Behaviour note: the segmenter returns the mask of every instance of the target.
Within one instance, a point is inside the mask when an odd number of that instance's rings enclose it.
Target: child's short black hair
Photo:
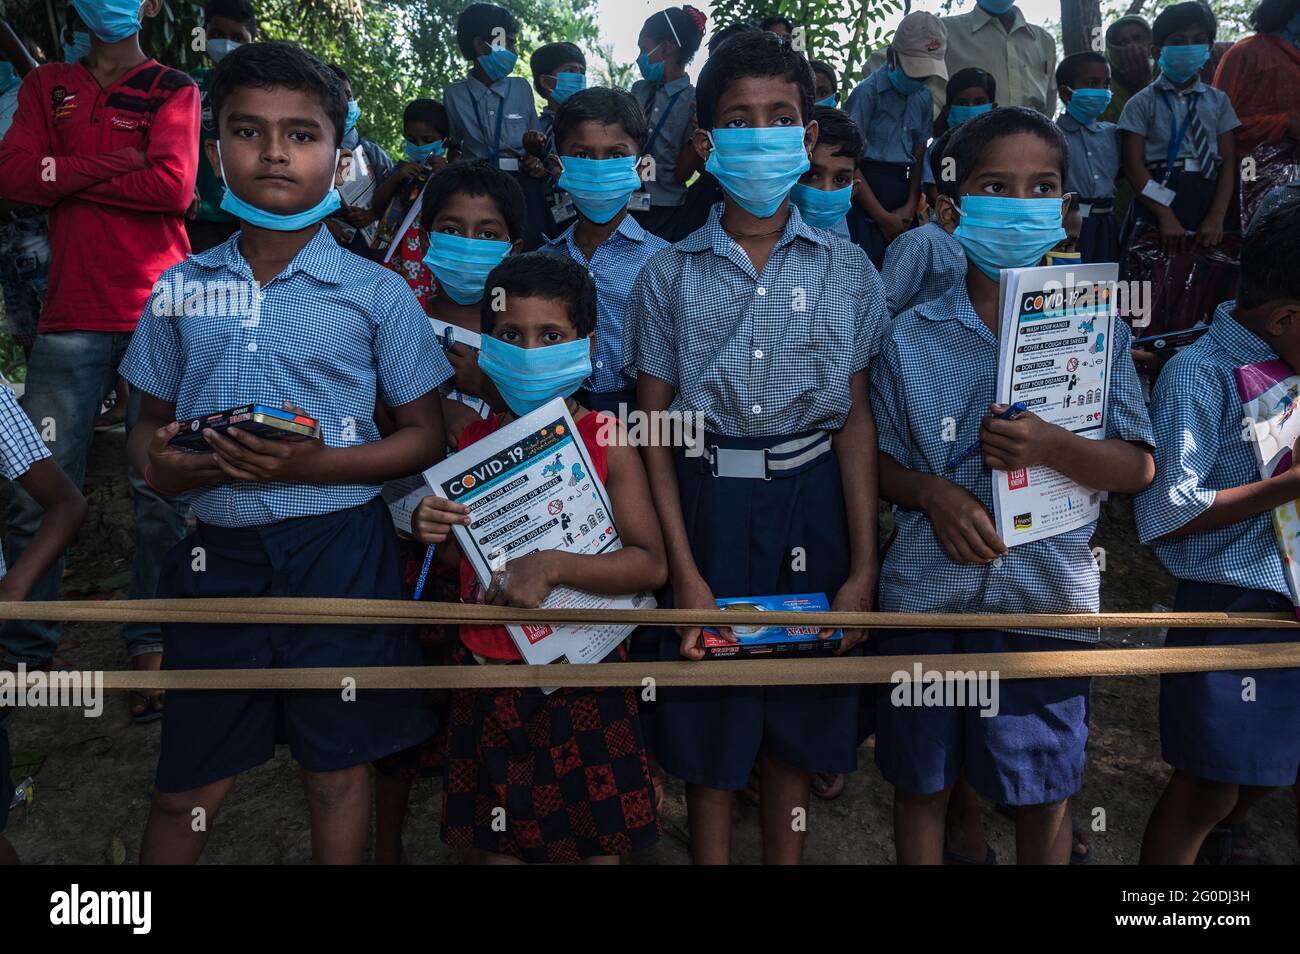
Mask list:
[[[304,92],[317,99],[334,128],[336,145],[342,140],[347,111],[347,102],[339,78],[318,59],[294,44],[281,41],[261,41],[237,47],[217,63],[210,78],[209,97],[214,120],[218,121],[225,101],[239,88],[271,89],[284,88]]]
[[[204,6],[204,24],[210,23],[216,17],[226,18],[239,23],[248,29],[250,36],[257,38],[258,21],[247,0],[208,0]]]
[[[1050,145],[1058,154],[1061,177],[1063,181],[1068,167],[1068,147],[1063,134],[1056,123],[1034,110],[1023,107],[1010,107],[991,110],[956,127],[943,151],[943,158],[954,159],[955,174],[949,182],[936,174],[936,184],[941,194],[956,199],[961,185],[977,167],[984,152],[997,139],[1020,134],[1034,135]]]
[[[595,286],[587,270],[567,256],[559,256],[538,252],[531,252],[505,258],[486,276],[485,289],[501,289],[508,303],[512,297],[534,297],[564,303],[570,320],[579,338],[587,338],[595,332],[597,321],[597,303]],[[481,332],[491,335],[499,313],[492,308],[493,295],[484,295],[480,307]]]
[[[1300,191],[1286,189],[1279,201],[1267,207],[1251,221],[1244,234],[1240,251],[1240,284],[1237,302],[1240,307],[1250,309],[1281,299],[1300,300],[1300,270],[1295,267],[1300,258]]]
[[[1290,19],[1300,12],[1300,0],[1262,0],[1250,16],[1251,27],[1259,34],[1274,34],[1282,32]]]
[[[431,176],[425,191],[421,215],[421,225],[427,232],[432,226],[433,220],[454,195],[488,196],[496,205],[506,224],[510,242],[519,239],[523,232],[526,202],[521,187],[512,176],[485,160],[454,162]]]
[[[793,34],[794,28],[794,24],[790,19],[782,15],[775,14],[763,17],[759,22],[759,28],[765,31],[769,30],[772,26],[780,25],[784,27]]]
[[[749,23],[741,22],[736,22],[717,30],[709,39],[707,48],[710,58],[721,45],[732,37],[742,34],[760,32],[757,27]]]
[[[1176,3],[1164,8],[1156,18],[1152,25],[1152,43],[1157,46],[1164,46],[1168,37],[1189,27],[1203,25],[1207,30],[1210,42],[1214,42],[1217,31],[1217,19],[1210,8],[1198,0],[1185,0],[1185,2]]]
[[[426,98],[419,98],[408,103],[403,112],[403,126],[411,122],[423,122],[445,135],[449,134],[450,126],[448,113],[444,105],[437,100]]]
[[[1085,51],[1066,56],[1057,67],[1055,74],[1055,82],[1058,87],[1074,88],[1078,72],[1084,64],[1093,63],[1098,63],[1104,66],[1109,70],[1109,62],[1103,54],[1093,51]]]
[[[677,44],[680,50],[680,60],[683,65],[689,64],[698,50],[703,38],[705,25],[707,18],[705,14],[693,6],[686,5],[679,7],[670,7],[652,14],[643,24],[642,31],[657,43],[672,41]]]
[[[548,94],[538,84],[539,76],[555,76],[555,70],[564,63],[575,62],[581,63],[585,70],[586,64],[585,54],[575,44],[568,42],[556,42],[543,45],[534,51],[530,58],[530,68],[533,75],[533,86],[543,98]]]
[[[817,146],[834,146],[831,156],[848,156],[856,161],[861,158],[866,146],[865,139],[859,127],[847,114],[838,108],[823,106],[814,106],[810,118],[818,123],[818,131]]]
[[[351,82],[349,74],[339,65],[335,63],[330,63],[326,65],[338,78],[349,86],[351,86]]]
[[[837,75],[833,67],[829,64],[823,61],[810,59],[809,64],[815,74],[819,74],[827,78],[831,85],[832,89],[838,90],[839,84]]]
[[[476,60],[479,55],[474,46],[475,39],[483,39],[485,43],[492,44],[494,29],[500,28],[507,34],[518,34],[521,30],[520,22],[511,12],[503,7],[488,3],[472,3],[461,12],[457,19],[456,28],[456,37],[457,45],[463,57],[470,62]]]
[[[553,123],[553,137],[557,150],[562,150],[567,137],[581,124],[588,121],[595,121],[605,125],[620,125],[637,145],[638,151],[644,148],[647,136],[647,120],[641,104],[629,93],[619,89],[600,87],[592,87],[578,92],[565,101],[556,111]]]
[[[957,71],[948,80],[945,93],[945,101],[950,103],[961,91],[973,88],[982,88],[989,98],[990,102],[996,101],[996,80],[990,73],[977,67],[968,67]]]
[[[737,80],[748,77],[775,77],[795,83],[800,91],[800,113],[805,125],[810,118],[815,94],[815,84],[812,70],[806,58],[794,49],[789,38],[761,31],[752,31],[734,36],[712,54],[701,72],[696,91],[696,103],[699,126],[703,129],[713,129],[717,103],[727,87]]]

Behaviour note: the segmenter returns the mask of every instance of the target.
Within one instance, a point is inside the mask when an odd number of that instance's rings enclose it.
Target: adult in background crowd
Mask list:
[[[1107,27],[1105,34],[1105,53],[1112,70],[1110,86],[1113,99],[1098,117],[1100,121],[1117,122],[1124,106],[1132,96],[1151,82],[1154,76],[1151,54],[1151,26],[1145,18],[1135,14],[1121,17]]]
[[[1300,0],[1262,0],[1250,16],[1256,33],[1236,43],[1224,54],[1214,78],[1214,85],[1228,95],[1242,124],[1235,132],[1238,156],[1246,156],[1260,144],[1286,139],[1294,143],[1300,140]]]
[[[1043,28],[1027,23],[1020,8],[1011,0],[977,0],[976,8],[968,13],[942,18],[947,30],[946,61],[948,76],[968,67],[982,68],[994,77],[1001,107],[1021,106],[1031,108],[1051,118],[1056,114],[1056,94],[1054,78],[1056,63],[1055,39]]]

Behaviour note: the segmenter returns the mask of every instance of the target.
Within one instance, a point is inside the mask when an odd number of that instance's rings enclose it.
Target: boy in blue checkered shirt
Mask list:
[[[1220,304],[1208,332],[1163,368],[1152,401],[1157,470],[1155,482],[1135,502],[1139,535],[1178,580],[1175,612],[1291,612],[1292,604],[1270,516],[1273,508],[1300,497],[1300,466],[1261,480],[1234,373],[1241,366],[1280,359],[1293,369],[1300,368],[1300,280],[1295,267],[1300,257],[1300,196],[1293,196],[1250,223],[1241,248],[1241,282],[1238,300]],[[1166,674],[1161,679],[1160,719],[1162,756],[1175,770],[1150,818],[1143,842],[1143,863],[1192,863],[1213,829],[1219,842],[1229,840],[1252,803],[1270,788],[1300,782],[1300,669]],[[1165,639],[1168,646],[1208,646],[1291,642],[1294,630],[1232,629],[1171,629]],[[1248,677],[1254,693],[1243,690]]]
[[[556,237],[547,239],[542,251],[567,256],[588,270],[597,287],[598,321],[592,376],[580,398],[586,407],[619,415],[636,406],[635,386],[624,377],[622,353],[625,308],[631,288],[647,261],[669,243],[645,230],[628,211],[628,199],[641,185],[637,165],[646,142],[647,126],[644,111],[634,97],[619,89],[595,88],[579,92],[557,109],[554,126],[557,171],[574,204],[576,219]]]
[[[216,67],[209,90],[220,138],[208,144],[208,157],[226,184],[223,207],[241,219],[241,230],[226,242],[165,272],[147,305],[120,372],[144,393],[140,426],[128,441],[129,454],[161,494],[193,491],[197,529],[164,557],[159,597],[325,597],[401,599],[402,580],[394,528],[379,495],[379,483],[423,470],[440,456],[445,441],[436,387],[452,374],[428,320],[400,276],[338,247],[321,221],[337,208],[346,99],[335,75],[290,43],[256,43],[232,51]],[[276,741],[287,741],[302,769],[310,812],[315,862],[360,862],[369,828],[369,762],[429,737],[432,717],[423,694],[361,690],[357,692],[226,693],[172,692],[168,698],[154,797],[140,855],[145,863],[193,862],[204,846],[210,825],[192,826],[198,808],[210,824],[238,774],[271,758]],[[174,624],[163,626],[164,664],[168,669],[418,666],[415,638],[393,627]],[[235,426],[222,434],[203,428],[208,452],[187,452],[169,444],[186,421],[248,403],[281,406],[317,419],[321,437],[296,441],[261,439]],[[395,429],[381,440],[372,415],[380,397],[392,410]]]
[[[702,228],[650,259],[632,289],[626,315],[624,363],[637,371],[639,410],[699,415],[705,431],[699,457],[656,445],[643,450],[670,562],[669,606],[712,610],[716,598],[824,592],[834,610],[869,610],[874,602],[876,562],[875,432],[867,397],[867,369],[886,317],[880,279],[862,249],[809,226],[789,199],[790,190],[808,168],[819,128],[811,115],[814,92],[812,69],[786,38],[755,32],[737,34],[717,48],[699,77],[695,147],[725,192]],[[762,789],[764,859],[772,863],[794,863],[800,859],[804,834],[789,823],[794,810],[807,808],[812,773],[847,773],[856,768],[861,694],[856,686],[780,687],[660,689],[652,741],[663,768],[686,781],[693,854],[697,863],[724,863],[729,859],[732,793],[745,787],[756,760]],[[690,627],[660,642],[660,658],[703,659],[700,627]],[[863,634],[849,631],[839,651],[850,652]]]
[[[960,242],[970,262],[965,279],[940,298],[925,301],[896,317],[872,369],[872,402],[879,428],[881,495],[896,505],[897,534],[881,568],[880,605],[885,612],[1095,613],[1099,607],[1099,576],[1089,545],[1094,524],[1007,549],[991,517],[991,470],[1012,471],[1043,464],[1092,489],[1136,493],[1152,480],[1151,433],[1123,323],[1117,323],[1112,351],[1105,439],[1090,441],[1027,413],[1003,421],[1001,405],[993,404],[998,358],[999,270],[1033,266],[1062,238],[1067,147],[1057,126],[1033,110],[1003,107],[968,121],[954,132],[943,154],[954,163],[954,181],[943,181],[938,216]],[[1063,863],[1070,853],[1068,798],[1083,784],[1089,679],[1012,680],[999,684],[1000,711],[990,717],[973,707],[910,707],[892,704],[894,693],[878,697],[876,761],[894,787],[898,861],[904,863],[940,863],[943,857],[945,804],[959,775],[987,799],[1015,806],[1019,863]],[[899,630],[874,634],[882,655],[1046,650],[1096,644],[1097,631],[1015,631]],[[982,451],[960,460],[960,449],[978,441]]]
[[[4,557],[0,553],[0,602],[25,600],[34,585],[70,544],[85,516],[86,504],[82,495],[53,460],[36,428],[20,407],[14,393],[0,382],[0,474],[23,487],[45,511],[39,529],[12,568],[6,568]],[[13,847],[3,835],[14,787],[10,774],[9,742],[5,722],[8,713],[0,707],[0,866],[19,863]]]

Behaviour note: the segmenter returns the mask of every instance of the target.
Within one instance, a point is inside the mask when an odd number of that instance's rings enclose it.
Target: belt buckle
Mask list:
[[[726,476],[735,479],[759,479],[768,480],[772,479],[768,465],[767,448],[756,450],[746,450],[726,448],[720,448],[715,443],[708,446],[711,453],[711,464],[712,476],[716,478]],[[761,455],[761,474],[757,472],[757,468],[751,468],[751,473],[731,474],[724,475],[720,473],[720,457],[723,452],[734,454],[755,455]],[[751,455],[746,457],[752,463],[754,459]]]

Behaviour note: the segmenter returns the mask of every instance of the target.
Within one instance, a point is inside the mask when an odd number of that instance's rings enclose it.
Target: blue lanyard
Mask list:
[[[494,143],[490,154],[491,161],[495,164],[499,161],[501,151],[500,147],[503,121],[506,103],[503,97],[498,109]],[[488,93],[480,99],[473,99],[477,120],[486,145],[487,132],[486,125],[481,110],[481,99],[485,99],[487,95],[491,95],[490,88]]]
[[[1162,94],[1171,113],[1171,123],[1170,140],[1165,168],[1164,183],[1167,183],[1172,174],[1183,140],[1190,126],[1195,110],[1196,94],[1192,93],[1188,103],[1187,115],[1180,126],[1177,121],[1175,115],[1173,101],[1167,90],[1161,90]]]
[[[662,127],[671,113],[675,102],[684,90],[679,88],[669,99],[645,146],[644,154],[648,155],[652,154],[652,149],[660,134]],[[653,93],[647,107],[647,114],[653,105],[654,95]]]

